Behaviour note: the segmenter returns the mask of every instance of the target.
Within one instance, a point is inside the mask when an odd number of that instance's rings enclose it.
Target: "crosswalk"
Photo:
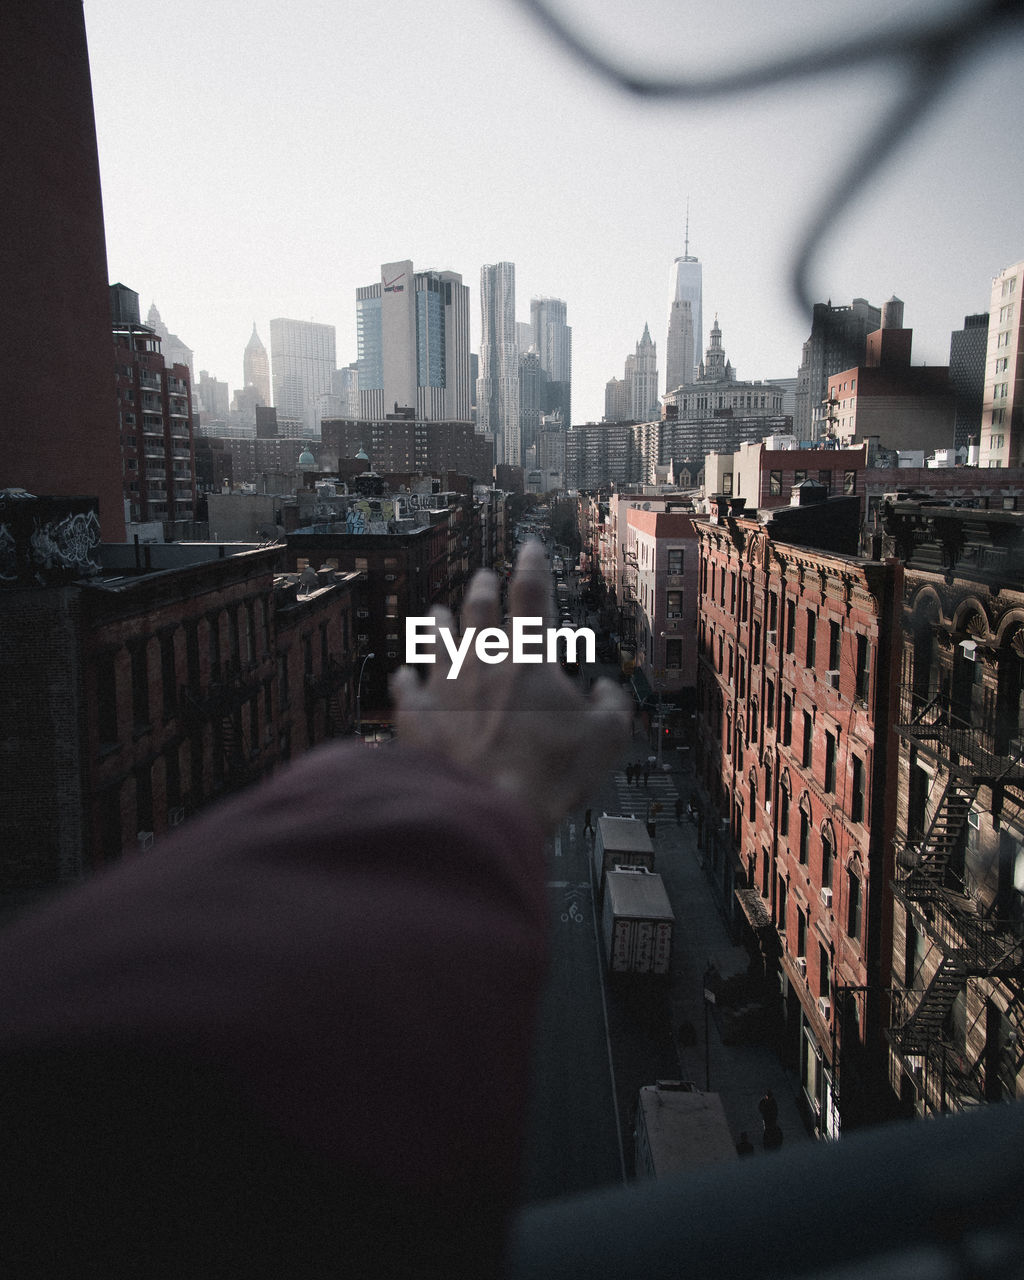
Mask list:
[[[624,770],[617,770],[613,776],[620,816],[638,817],[647,821],[654,804],[661,806],[654,816],[656,820],[675,819],[675,803],[679,794],[674,782],[669,774],[651,772],[645,785],[642,777],[636,782],[630,785]]]

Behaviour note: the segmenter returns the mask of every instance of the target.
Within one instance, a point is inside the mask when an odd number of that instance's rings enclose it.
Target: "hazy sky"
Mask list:
[[[243,351],[254,321],[268,349],[271,316],[311,319],[336,325],[338,364],[356,360],[355,288],[376,281],[381,263],[410,257],[416,267],[458,270],[471,289],[474,351],[479,339],[479,266],[507,259],[517,264],[517,318],[528,319],[531,295],[564,297],[573,331],[573,417],[577,423],[602,417],[605,389],[649,323],[663,377],[670,263],[683,252],[686,203],[690,208],[690,249],[703,263],[705,335],[717,312],[727,353],[741,378],[794,377],[809,324],[792,299],[789,278],[793,252],[805,226],[903,80],[899,63],[832,72],[790,86],[693,104],[643,102],[607,86],[578,65],[514,0],[382,0],[374,6],[326,0],[163,0],[84,0],[96,109],[110,276],[139,292],[143,316],[155,301],[167,326],[194,349],[196,367],[240,387]],[[815,299],[903,298],[917,363],[947,363],[950,331],[988,305],[991,277],[1024,256],[1024,161],[1019,141],[1023,40],[975,55],[930,117],[856,199],[845,200],[811,272]],[[910,20],[964,4],[949,0],[720,0],[714,5],[664,0],[559,0],[582,14],[598,40],[637,66],[684,71],[736,70],[767,51],[834,43],[856,22]]]

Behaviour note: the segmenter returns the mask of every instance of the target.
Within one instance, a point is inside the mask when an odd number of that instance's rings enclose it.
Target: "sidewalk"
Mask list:
[[[734,944],[701,864],[695,828],[684,812],[692,783],[688,771],[675,768],[650,775],[648,784],[629,785],[622,769],[613,776],[621,813],[645,818],[649,802],[660,802],[655,841],[655,869],[661,874],[675,914],[670,1002],[673,1030],[689,1025],[695,1034],[692,1044],[677,1035],[681,1078],[693,1081],[698,1087],[719,1093],[734,1137],[745,1130],[759,1155],[762,1127],[757,1103],[769,1087],[775,1095],[785,1145],[811,1141],[797,1103],[798,1083],[784,1068],[770,1045],[723,1044],[715,1007],[705,1007],[703,975],[711,962],[723,979],[747,971],[748,956],[744,948]],[[628,759],[647,759],[642,739],[635,738]],[[685,808],[680,826],[675,821],[675,799],[682,794]]]

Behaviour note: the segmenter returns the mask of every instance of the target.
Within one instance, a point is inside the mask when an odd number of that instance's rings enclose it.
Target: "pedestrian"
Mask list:
[[[594,829],[592,825],[592,810],[588,807],[585,812],[585,819],[584,832],[588,831],[592,834],[594,833]]]
[[[681,826],[681,820],[683,809],[683,802],[681,797],[677,796],[674,807],[677,826]]]
[[[772,1091],[769,1087],[758,1103],[758,1109],[766,1129],[777,1124],[778,1116],[778,1106]]]
[[[754,1149],[753,1145],[749,1140],[747,1131],[742,1131],[736,1143],[736,1151],[739,1156],[746,1156],[754,1154]]]
[[[645,790],[648,786],[650,771],[650,763],[645,763],[643,767],[643,779]]]

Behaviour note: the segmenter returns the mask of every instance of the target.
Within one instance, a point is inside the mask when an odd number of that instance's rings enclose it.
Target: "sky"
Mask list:
[[[790,271],[802,234],[903,87],[907,68],[896,60],[832,68],[781,86],[686,102],[640,99],[602,81],[552,38],[517,0],[379,0],[375,6],[324,0],[163,0],[84,0],[95,105],[110,277],[139,292],[143,318],[155,302],[167,327],[195,351],[195,365],[237,389],[253,322],[269,351],[271,317],[307,319],[336,326],[338,365],[356,360],[355,290],[377,280],[381,263],[411,258],[415,267],[457,270],[471,289],[473,350],[479,346],[479,267],[502,260],[516,263],[517,319],[528,320],[531,296],[563,297],[573,331],[573,420],[602,418],[605,392],[649,324],[663,376],[671,264],[683,252],[689,207],[689,249],[703,267],[704,347],[717,314],[727,355],[740,379],[795,377],[810,321],[793,296]],[[1024,151],[1018,141],[1024,36],[984,42],[957,72],[940,101],[869,179],[841,197],[809,275],[814,300],[903,299],[916,363],[947,364],[950,332],[988,306],[992,276],[1024,256]],[[967,8],[967,0],[723,0],[713,6],[674,0],[551,0],[633,71],[690,75],[740,71],[765,55],[835,47],[855,21],[867,32]]]

